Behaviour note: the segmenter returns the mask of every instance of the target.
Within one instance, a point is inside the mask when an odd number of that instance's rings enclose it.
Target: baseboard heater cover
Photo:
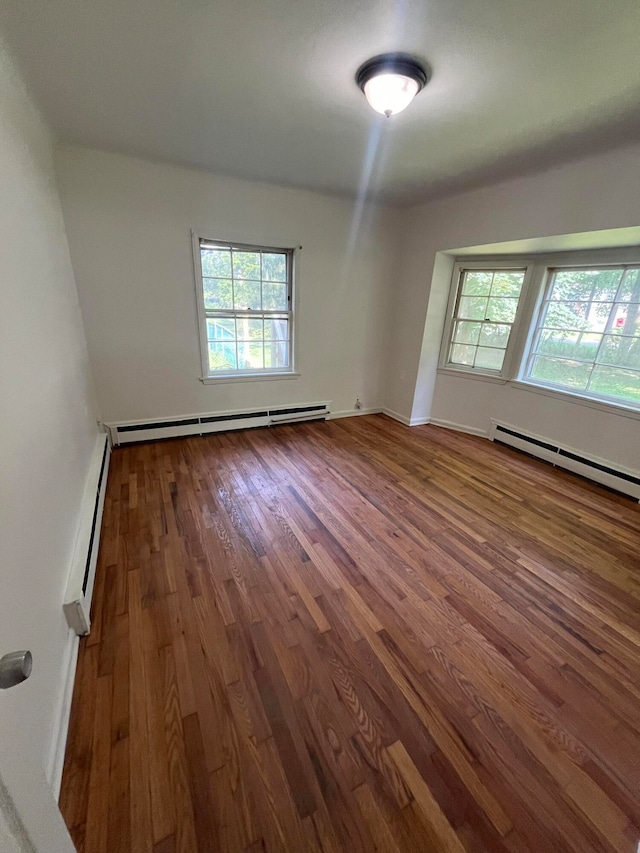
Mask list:
[[[200,414],[168,419],[156,419],[147,421],[114,423],[107,424],[113,445],[117,446],[122,444],[196,435],[204,435],[216,432],[320,420],[326,420],[330,415],[330,400],[321,402],[269,408],[265,407],[254,410]]]
[[[90,612],[97,562],[101,526],[106,490],[106,486],[111,450],[111,443],[108,436],[105,432],[98,439],[92,460],[83,499],[78,535],[76,540],[63,608],[69,625],[78,635],[88,634],[90,629]]]
[[[493,421],[489,437],[493,441],[513,447],[549,462],[556,466],[564,468],[594,481],[640,500],[640,473],[623,468],[605,460],[581,454],[575,449],[561,446],[545,438],[527,433],[515,427]]]

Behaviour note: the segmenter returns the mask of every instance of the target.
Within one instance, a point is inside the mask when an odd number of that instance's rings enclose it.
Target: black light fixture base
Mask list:
[[[356,83],[363,92],[366,84],[372,78],[381,74],[401,74],[414,80],[419,84],[418,92],[428,83],[428,71],[424,64],[409,54],[395,52],[378,55],[368,60],[361,65],[356,73]]]

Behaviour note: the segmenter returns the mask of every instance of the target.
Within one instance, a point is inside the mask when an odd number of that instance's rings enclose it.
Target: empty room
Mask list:
[[[455,1],[5,0],[0,5],[0,356],[2,484],[0,504],[0,853],[639,853],[640,836],[640,5],[634,0]]]

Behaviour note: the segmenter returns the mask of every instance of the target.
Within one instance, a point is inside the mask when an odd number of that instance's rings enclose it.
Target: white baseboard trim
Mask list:
[[[62,777],[69,725],[79,646],[79,638],[73,630],[69,629],[63,657],[62,678],[56,703],[52,740],[46,776],[57,802],[60,794]]]
[[[430,418],[407,418],[399,413],[383,407],[380,411],[384,414],[407,426],[415,426],[427,424],[432,422]]]
[[[344,410],[336,412],[331,412],[329,420],[374,414],[378,414],[383,410],[379,407],[370,407],[372,408],[367,408]]]
[[[434,425],[448,429],[482,437],[488,438],[489,434],[488,430],[483,430],[454,422],[446,420],[433,418],[429,421]]]
[[[391,418],[407,426],[411,426],[410,420],[402,415],[392,410],[386,408],[382,408],[381,412]]]

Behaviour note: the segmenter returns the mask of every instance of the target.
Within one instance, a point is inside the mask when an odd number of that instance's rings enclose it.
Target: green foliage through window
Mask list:
[[[563,269],[551,271],[550,278],[541,311],[526,372],[526,378],[542,384],[635,404],[640,404],[640,267],[610,267],[589,269]]]
[[[525,270],[476,270],[461,270],[458,296],[454,313],[453,331],[448,360],[448,364],[488,371],[501,371],[524,280]]]
[[[496,374],[510,378],[508,371],[515,366],[516,357],[522,354],[518,375],[525,381],[591,398],[621,403],[640,409],[640,264],[596,265],[589,267],[547,267],[544,260],[532,260],[520,268],[466,268],[459,265],[449,341],[445,341],[445,365],[486,374]],[[536,308],[532,302],[517,313],[528,268],[543,289]],[[517,316],[521,327],[516,341],[513,334]],[[507,367],[505,372],[505,359],[512,350]]]

